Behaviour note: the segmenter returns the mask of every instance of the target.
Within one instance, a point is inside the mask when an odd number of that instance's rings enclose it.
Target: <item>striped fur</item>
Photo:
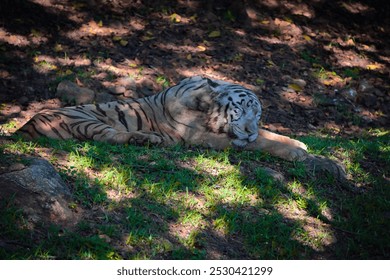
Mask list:
[[[306,147],[301,143],[295,140],[259,129],[258,125],[261,115],[261,104],[253,92],[238,85],[196,76],[190,78],[186,78],[176,85],[150,97],[98,104],[93,104],[50,110],[45,110],[37,114],[21,128],[17,131],[29,139],[45,136],[56,139],[66,139],[93,140],[119,144],[129,143],[134,144],[142,144],[149,143],[167,146],[179,143],[187,145],[198,145],[218,149],[222,149],[232,146],[253,149],[263,149],[283,158],[290,159],[295,159],[304,155]],[[279,148],[284,152],[274,151]]]

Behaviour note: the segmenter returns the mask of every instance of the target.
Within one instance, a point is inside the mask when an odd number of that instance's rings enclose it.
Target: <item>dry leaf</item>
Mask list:
[[[127,40],[121,40],[119,41],[120,45],[124,47],[125,46],[127,46],[128,42]]]
[[[175,13],[173,13],[170,17],[171,21],[175,23],[177,23],[181,22],[181,16]]]
[[[215,31],[210,32],[208,36],[210,38],[214,38],[219,37],[221,36],[221,32],[219,30],[215,30]]]
[[[275,66],[275,64],[272,60],[268,59],[270,60],[267,60],[268,66]]]
[[[152,40],[155,38],[153,36],[145,35],[140,38],[142,42],[143,41],[147,41]]]
[[[114,36],[113,39],[113,41],[118,41],[122,40],[122,37],[118,36]]]
[[[311,41],[311,37],[308,35],[303,35],[303,38],[307,41]]]
[[[141,41],[148,41],[154,39],[153,33],[151,31],[147,31],[145,35],[141,37]]]
[[[54,48],[53,48],[55,52],[62,52],[63,50],[63,49],[62,45],[57,43],[58,44],[55,44]]]
[[[197,48],[201,51],[206,51],[206,47],[201,45],[197,46]]]
[[[333,85],[335,83],[331,80],[322,80],[322,83],[327,86]]]
[[[104,26],[103,25],[103,24],[102,20],[100,20],[97,25],[100,27]]]
[[[298,92],[302,91],[302,87],[300,85],[296,84],[292,83],[294,84],[290,84],[289,83],[288,88],[293,89],[293,90]]]
[[[189,54],[185,57],[189,60],[193,59],[192,58],[192,55],[190,54]]]
[[[31,31],[32,36],[36,37],[40,37],[43,35],[37,30],[32,28]]]
[[[256,79],[256,84],[261,85],[263,85],[265,82],[263,79],[259,78]]]
[[[381,68],[381,65],[375,64],[370,64],[365,67],[369,70],[376,70]]]
[[[190,19],[191,21],[196,22],[197,16],[198,15],[194,15],[190,17]]]

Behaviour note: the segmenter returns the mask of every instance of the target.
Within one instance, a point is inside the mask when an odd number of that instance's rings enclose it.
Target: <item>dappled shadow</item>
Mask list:
[[[265,104],[265,124],[273,124],[283,133],[301,133],[325,126],[324,120],[335,120],[342,128],[344,123],[352,122],[361,126],[386,126],[388,118],[387,106],[383,106],[386,98],[388,55],[385,48],[386,42],[387,20],[383,15],[387,9],[380,9],[381,2],[357,1],[353,3],[329,3],[325,1],[292,1],[252,1],[237,12],[223,1],[212,1],[213,6],[200,1],[178,2],[126,3],[119,1],[81,1],[77,3],[66,2],[53,4],[49,1],[17,1],[10,6],[7,1],[2,3],[0,19],[2,29],[0,55],[1,78],[4,86],[0,99],[20,107],[12,117],[20,117],[21,124],[43,106],[31,106],[34,101],[44,101],[55,97],[55,89],[59,81],[66,79],[75,80],[99,93],[110,93],[110,86],[116,85],[116,77],[132,76],[141,87],[151,88],[150,92],[156,92],[168,83],[174,84],[184,77],[201,74],[221,79],[227,79],[250,87],[256,91]],[[371,80],[382,95],[370,97],[367,115],[357,112],[348,104],[340,110],[326,102],[326,106],[318,105],[315,98],[334,98],[334,91],[357,86],[355,81],[346,79],[352,75]],[[361,64],[342,65],[337,58],[337,51],[344,52],[350,48],[354,56],[367,57]],[[292,96],[285,92],[293,78],[305,79],[308,85],[301,91]],[[314,75],[331,76],[333,72],[338,75],[337,81],[319,88],[321,81]],[[1,122],[6,122],[10,116],[5,110]],[[374,22],[379,24],[374,33],[370,28]],[[117,99],[115,94],[98,100]],[[248,16],[244,23],[238,16]],[[30,109],[31,113],[24,113],[24,109]]]
[[[219,0],[205,9],[203,1],[149,1],[125,4],[119,1],[53,1],[17,1],[0,1],[0,103],[11,106],[20,106],[14,113],[0,112],[0,124],[17,117],[20,125],[32,115],[22,113],[27,110],[34,112],[46,106],[46,101],[55,98],[55,88],[61,80],[68,79],[95,90],[100,94],[109,92],[109,87],[116,84],[116,78],[132,76],[137,83],[138,94],[142,96],[144,86],[154,93],[168,84],[173,84],[185,77],[201,74],[242,84],[254,90],[263,102],[265,114],[263,120],[266,127],[287,134],[301,134],[324,128],[330,122],[336,122],[340,133],[349,126],[388,128],[388,96],[389,38],[387,1],[353,1],[343,5],[363,5],[350,7],[324,1],[249,1],[247,12],[248,20],[245,24]],[[295,258],[374,258],[381,255],[387,257],[373,240],[363,240],[359,232],[361,225],[348,224],[348,218],[356,212],[343,209],[343,201],[337,201],[338,195],[329,182],[317,187],[303,186],[293,192],[286,184],[267,185],[255,180],[236,188],[255,186],[258,196],[272,196],[272,187],[277,188],[287,200],[291,200],[291,208],[278,207],[283,197],[266,206],[264,213],[256,213],[257,208],[250,205],[236,205],[221,200],[205,208],[212,209],[205,213],[196,208],[205,224],[187,224],[181,220],[180,211],[189,207],[176,199],[177,205],[171,205],[152,195],[150,185],[154,184],[155,192],[178,191],[184,198],[187,193],[198,198],[199,184],[207,175],[183,166],[164,165],[146,156],[135,169],[138,173],[133,185],[120,186],[111,193],[105,191],[105,184],[95,183],[94,177],[87,173],[74,173],[72,179],[73,192],[90,214],[86,219],[90,232],[83,229],[78,232],[108,242],[125,258]],[[338,97],[333,91],[356,86],[363,77],[369,80],[384,96],[376,96],[372,107],[362,106],[370,112],[369,121],[356,122],[351,116],[359,113],[348,102],[341,110],[328,102],[319,105],[318,99],[324,98],[332,100]],[[89,251],[97,244],[84,239],[70,254],[77,258],[80,250]],[[307,243],[304,236],[328,233],[315,245]],[[371,208],[374,201],[365,204],[362,197],[353,201],[363,215],[365,207]],[[288,89],[296,78],[305,80],[307,84],[302,90]],[[384,175],[375,172],[378,159],[372,159],[367,165],[366,171],[377,176]],[[155,182],[142,182],[143,173],[155,174]],[[96,154],[86,154],[98,162],[106,156],[98,149]],[[57,232],[52,239],[53,243],[75,237],[71,235],[63,237]],[[92,171],[102,171],[108,162],[93,165]],[[106,258],[114,249],[105,246],[105,252],[97,258]],[[344,221],[333,221],[332,216],[341,212]],[[358,255],[360,245],[372,253]],[[116,167],[127,162],[125,158],[119,158]],[[250,171],[240,173],[245,177],[255,176]],[[268,163],[256,163],[275,168],[274,162]],[[343,62],[340,53],[350,55]],[[33,107],[34,102],[44,102],[42,106]],[[354,254],[348,255],[349,248],[354,249]],[[332,78],[333,71],[340,79]],[[289,244],[283,249],[279,244]],[[337,192],[349,192],[337,188]],[[279,162],[276,166],[287,167]],[[311,196],[305,194],[310,188]],[[109,93],[114,100],[118,97]]]
[[[19,258],[44,258],[48,255],[55,258],[96,258],[100,259],[113,258],[136,259],[141,258],[164,259],[324,259],[347,258],[376,258],[383,253],[374,240],[360,240],[358,219],[348,220],[349,215],[359,215],[372,201],[369,195],[355,194],[335,186],[332,177],[312,180],[299,163],[287,163],[260,153],[224,151],[219,153],[202,149],[183,150],[178,148],[166,149],[134,147],[110,146],[104,143],[63,141],[50,141],[41,138],[34,151],[51,159],[70,187],[74,200],[68,205],[80,205],[81,221],[76,227],[65,229],[57,227],[50,230],[49,238],[45,238],[47,229],[37,226],[32,234],[29,252],[35,252],[33,256],[23,251],[25,242],[10,234],[13,230],[0,234],[6,245],[4,255],[10,253]],[[267,166],[277,166],[286,179],[282,182],[277,182],[264,171]],[[366,229],[376,229],[383,223],[379,220]],[[368,251],[362,255],[358,246],[367,247]],[[34,244],[39,241],[41,246],[37,252]],[[60,250],[68,240],[67,250]],[[207,162],[212,162],[215,167],[208,167]],[[8,246],[11,239],[16,245]],[[385,228],[376,234],[385,232]],[[360,202],[367,198],[367,203]]]

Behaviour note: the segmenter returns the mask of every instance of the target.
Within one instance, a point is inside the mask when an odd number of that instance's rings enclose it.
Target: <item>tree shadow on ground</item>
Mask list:
[[[180,1],[146,1],[125,5],[119,1],[87,1],[59,3],[24,1],[1,1],[0,6],[0,66],[1,104],[20,104],[22,111],[35,102],[55,98],[55,86],[63,79],[73,80],[99,91],[108,91],[105,81],[124,76],[150,80],[154,93],[164,86],[156,81],[160,75],[172,84],[189,75],[202,74],[233,81],[253,87],[265,104],[266,123],[282,123],[288,133],[309,131],[308,123],[320,129],[328,122],[336,119],[340,123],[352,121],[342,115],[337,119],[337,110],[318,106],[314,103],[307,105],[300,103],[301,98],[310,99],[318,90],[319,79],[311,77],[311,69],[316,67],[341,73],[349,69],[359,68],[359,78],[379,78],[383,83],[382,91],[388,87],[388,78],[382,69],[367,69],[358,64],[350,66],[341,65],[333,57],[335,52],[325,49],[323,45],[336,44],[341,51],[352,50],[372,62],[389,67],[388,54],[384,48],[388,43],[387,9],[378,8],[379,1],[352,1],[369,6],[368,13],[354,14],[336,4],[308,1],[287,1],[287,6],[277,1],[254,1],[247,5],[255,14],[248,13],[249,23],[244,25],[222,5],[224,1],[215,1],[216,5],[203,9],[204,2],[187,1],[187,5]],[[342,209],[344,201],[338,202],[338,192],[311,188],[314,194],[310,197],[293,192],[286,184],[273,187],[252,182],[260,195],[273,202],[266,205],[264,213],[256,213],[257,208],[250,205],[237,205],[220,201],[208,206],[209,213],[199,212],[205,224],[183,226],[180,216],[182,204],[171,205],[145,191],[140,180],[141,189],[118,202],[110,198],[102,185],[96,184],[84,174],[76,173],[73,179],[74,192],[86,208],[97,206],[95,210],[78,229],[63,236],[61,230],[54,230],[47,241],[46,250],[59,258],[88,258],[88,252],[95,258],[116,258],[115,252],[125,258],[373,258],[384,256],[388,244],[381,245],[356,233],[370,221],[354,224],[348,221],[349,217],[372,211],[376,196],[369,197],[369,203],[364,202],[365,194],[354,198],[350,209],[359,208],[356,212]],[[185,173],[194,180],[191,184],[181,178],[164,177],[173,184],[162,184],[156,174],[156,192],[177,188],[184,197],[187,191],[196,198],[198,187],[195,180],[204,176],[193,170],[176,166],[175,173]],[[288,77],[307,79],[308,86],[292,100],[281,95],[289,81]],[[382,105],[368,110],[383,110],[372,126],[388,127],[388,108]],[[320,233],[319,224],[325,228],[324,247],[308,244],[305,238]],[[293,7],[297,2],[305,4],[309,12],[313,11],[314,18],[295,13]],[[330,212],[342,213],[343,220],[331,222],[320,205],[327,205]],[[147,159],[139,170],[141,174],[154,169],[149,165],[154,160]],[[4,116],[0,122],[23,116],[21,112]],[[77,241],[71,249],[62,251],[66,242],[73,239]],[[327,96],[342,83],[318,92]],[[358,44],[347,45],[344,34],[350,35]],[[290,201],[297,211],[277,206]],[[45,254],[32,256],[27,254],[23,257],[44,258]],[[212,31],[220,31],[220,36],[210,37]],[[378,23],[378,28],[372,31],[372,23]],[[377,230],[372,236],[381,235],[382,230]],[[107,156],[97,153],[96,160]],[[20,97],[27,97],[27,102],[21,102]],[[38,233],[38,241],[46,238]],[[303,185],[301,191],[306,192],[308,187]],[[84,59],[88,62],[80,65],[80,59]],[[36,233],[27,231],[25,237]],[[336,190],[348,197],[344,190]],[[94,253],[92,248],[103,248]],[[158,166],[160,172],[165,166]],[[379,190],[387,197],[385,190]],[[103,169],[98,164],[96,170]]]
[[[318,79],[310,77],[313,65],[317,63],[318,71],[325,70],[343,76],[356,70],[360,77],[378,77],[387,84],[387,75],[378,69],[365,70],[366,65],[344,66],[338,64],[334,52],[324,49],[325,45],[336,44],[338,49],[351,48],[359,55],[369,58],[368,62],[378,63],[387,67],[389,62],[377,53],[385,52],[386,38],[380,34],[386,31],[386,18],[375,17],[384,10],[378,8],[380,1],[372,4],[359,1],[355,3],[368,9],[354,14],[338,4],[287,1],[282,3],[270,1],[251,1],[240,7],[246,11],[250,23],[243,24],[224,1],[212,1],[212,5],[206,5],[203,1],[177,2],[130,3],[95,1],[68,2],[52,4],[48,1],[38,4],[31,1],[19,1],[9,6],[5,0],[1,9],[2,35],[1,54],[2,82],[5,88],[0,97],[5,101],[22,105],[22,112],[31,102],[55,98],[55,86],[63,79],[77,80],[99,92],[108,92],[107,80],[115,81],[115,77],[128,76],[147,79],[154,93],[163,87],[155,80],[162,75],[172,84],[187,76],[201,74],[227,79],[247,85],[255,85],[255,90],[270,106],[268,116],[290,111],[300,120],[288,116],[281,121],[284,126],[295,132],[294,126],[307,131],[306,117],[315,119],[314,126],[324,125],[323,119],[339,112],[325,108],[303,108],[295,105],[293,100],[283,100],[280,95],[289,83],[289,77],[307,79],[308,86],[300,96],[309,99],[317,92]],[[383,126],[387,120],[386,108],[379,99],[370,110],[382,110],[386,115],[370,120]],[[340,45],[338,40],[347,41],[343,33],[362,44],[355,46]],[[379,29],[374,32],[367,30],[373,21],[378,21]],[[325,88],[318,93],[332,96],[332,89]],[[211,31],[219,31],[219,36],[210,36]],[[268,121],[278,123],[276,116]],[[11,113],[6,119],[20,115]],[[335,89],[348,85],[341,83]],[[368,45],[369,49],[363,49],[364,44]],[[351,121],[343,116],[342,121]],[[275,103],[282,111],[275,108]],[[229,11],[233,13],[229,19]]]
[[[389,194],[384,186],[376,185],[373,190],[362,193],[353,193],[345,189],[340,189],[331,177],[311,180],[309,174],[297,163],[287,163],[259,153],[226,151],[222,153],[200,149],[185,150],[177,148],[169,149],[113,146],[95,142],[81,143],[45,140],[36,146],[36,152],[45,151],[56,164],[71,188],[74,201],[69,203],[83,208],[81,221],[76,227],[68,228],[55,227],[47,228],[51,221],[46,221],[46,226],[28,230],[23,223],[23,214],[10,207],[12,201],[2,200],[3,226],[7,230],[0,235],[3,241],[2,254],[5,258],[107,259],[112,258],[137,259],[141,258],[162,259],[354,259],[386,257],[386,248],[390,246],[383,239],[387,231],[385,221],[386,198]],[[278,183],[263,170],[268,166],[279,166],[286,180]],[[203,164],[216,161],[219,169],[195,164],[201,158]],[[89,162],[81,169],[80,163]],[[26,251],[26,240],[31,240]]]

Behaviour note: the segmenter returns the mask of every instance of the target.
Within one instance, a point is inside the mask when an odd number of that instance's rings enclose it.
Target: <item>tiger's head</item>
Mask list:
[[[261,103],[255,94],[251,91],[239,85],[228,83],[223,81],[219,81],[207,79],[212,91],[218,93],[218,100],[220,113],[225,125],[224,129],[232,140],[232,144],[238,147],[243,147],[256,140],[258,136],[259,124],[262,112]]]

